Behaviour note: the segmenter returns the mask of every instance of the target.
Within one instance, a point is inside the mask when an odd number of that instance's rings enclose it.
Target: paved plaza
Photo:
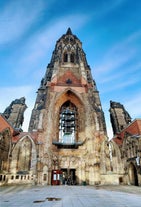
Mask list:
[[[129,186],[101,186],[97,187],[91,186],[34,186],[20,185],[18,186],[9,186],[1,187],[0,192],[0,207],[57,207],[141,207],[141,187]]]

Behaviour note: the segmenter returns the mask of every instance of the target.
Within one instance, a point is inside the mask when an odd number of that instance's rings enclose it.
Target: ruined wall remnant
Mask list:
[[[11,103],[5,110],[3,114],[4,116],[14,128],[21,128],[22,125],[24,120],[24,111],[25,111],[27,107],[25,103],[25,98],[23,97],[19,98],[21,99],[16,99],[13,101]]]

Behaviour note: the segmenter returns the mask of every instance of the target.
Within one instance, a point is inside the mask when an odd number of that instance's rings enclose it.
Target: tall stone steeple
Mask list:
[[[97,114],[95,118],[96,126],[101,130],[106,131],[104,116],[101,105],[99,96],[99,92],[97,90],[95,81],[93,80],[90,67],[87,62],[85,53],[82,48],[82,44],[78,38],[73,34],[69,27],[66,34],[61,37],[57,42],[54,50],[52,56],[50,63],[48,64],[46,72],[44,77],[41,81],[41,84],[38,90],[36,102],[33,110],[31,118],[29,127],[29,131],[38,130],[39,120],[40,111],[46,108],[45,103],[46,105],[48,90],[51,88],[58,89],[62,86],[66,88],[73,89],[81,90],[89,95],[89,102],[91,106],[93,111]]]
[[[50,63],[48,64],[46,72],[37,93],[37,97],[34,108],[32,112],[31,118],[29,126],[29,131],[38,131],[38,137],[39,143],[41,143],[39,155],[41,158],[41,167],[40,172],[43,172],[47,167],[50,173],[54,169],[60,169],[64,173],[70,173],[78,184],[86,180],[90,184],[99,183],[103,182],[100,177],[100,173],[106,173],[106,152],[104,146],[105,146],[104,141],[107,140],[106,133],[106,126],[98,91],[94,80],[93,80],[90,67],[87,62],[85,53],[82,48],[82,44],[75,34],[73,34],[70,27],[65,34],[57,41],[52,56]],[[51,180],[48,181],[50,184]]]

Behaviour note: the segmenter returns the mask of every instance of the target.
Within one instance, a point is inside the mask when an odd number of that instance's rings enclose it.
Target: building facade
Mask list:
[[[111,121],[113,129],[114,136],[110,144],[112,151],[112,162],[113,172],[118,173],[119,175],[119,183],[138,186],[141,185],[141,119],[136,119],[132,121],[131,122],[131,118],[129,114],[125,109],[123,105],[119,103],[110,101],[110,113]]]
[[[11,149],[12,137],[12,132],[13,134],[12,128],[7,122],[7,121],[2,115],[1,113],[0,115],[0,172],[7,172],[9,168],[9,154]]]
[[[38,163],[38,182],[42,184],[43,176],[47,179],[47,183],[50,184],[57,183],[57,179],[61,176],[62,177],[60,182],[63,183],[68,180],[73,183],[83,183],[94,184],[104,182],[102,177],[109,169],[109,157],[106,157],[104,146],[107,141],[106,126],[98,91],[96,87],[96,84],[92,77],[91,70],[87,62],[85,54],[82,48],[82,44],[78,38],[72,34],[70,27],[66,33],[57,42],[50,62],[47,67],[45,75],[38,90],[37,97],[34,108],[32,112],[29,128],[29,131],[38,131],[38,148],[39,152]],[[61,171],[62,175],[56,175],[56,173]]]
[[[70,28],[66,32],[56,43],[55,48],[52,54],[51,60],[47,67],[39,88],[37,92],[37,96],[34,107],[32,111],[28,132],[22,132],[20,129],[23,122],[23,115],[26,108],[25,98],[17,99],[11,103],[4,112],[0,121],[0,184],[23,184],[27,183],[44,185],[77,184],[99,185],[110,184],[126,184],[141,185],[141,165],[140,161],[141,151],[141,137],[140,139],[141,132],[136,124],[132,123],[130,115],[120,103],[110,101],[110,116],[113,129],[114,137],[111,142],[107,138],[106,125],[99,94],[95,81],[92,76],[90,67],[87,62],[86,56],[83,50],[81,41],[72,32]],[[6,121],[6,125],[2,124]]]

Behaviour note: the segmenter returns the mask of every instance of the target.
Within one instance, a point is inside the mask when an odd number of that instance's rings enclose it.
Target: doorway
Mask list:
[[[137,170],[133,163],[130,163],[128,173],[129,177],[129,181],[131,185],[139,186],[138,185],[138,179]]]
[[[76,185],[76,170],[74,169],[69,169],[63,168],[62,170],[61,168],[62,174],[62,184],[65,185]]]

